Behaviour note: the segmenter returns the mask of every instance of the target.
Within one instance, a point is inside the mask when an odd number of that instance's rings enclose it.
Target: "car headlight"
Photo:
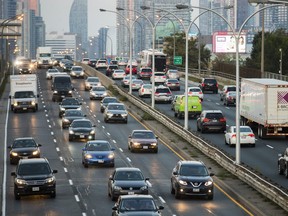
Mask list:
[[[80,75],[84,75],[84,74],[83,70],[80,74]]]
[[[37,105],[36,104],[35,101],[32,101],[31,104],[33,106]]]
[[[91,130],[93,131],[90,131],[90,134],[95,134],[95,130]]]
[[[122,117],[127,117],[128,114],[126,112],[125,114],[121,114]]]
[[[113,114],[111,113],[107,113],[107,115],[109,118],[113,116]]]
[[[61,111],[65,111],[65,108],[61,107],[60,109]]]
[[[74,131],[73,130],[69,130],[69,134],[74,134]]]
[[[91,95],[95,95],[94,96],[96,95],[94,91],[93,93],[91,90]]]
[[[57,94],[59,92],[56,90],[52,93]]]
[[[113,159],[115,157],[114,153],[112,153],[108,155],[109,160],[110,159]]]
[[[142,190],[147,190],[148,188],[147,184],[146,186],[143,186],[139,189]]]
[[[114,186],[114,190],[122,190],[122,188],[118,186]]]
[[[35,151],[34,152],[33,150],[32,155],[36,156],[34,155],[39,155],[41,153],[37,150]]]
[[[209,186],[213,184],[213,182],[211,181],[207,181],[206,183],[205,181],[205,186]]]
[[[157,143],[151,143],[152,146],[157,146]]]
[[[75,75],[75,72],[73,71],[70,73],[73,75]]]
[[[103,92],[103,96],[107,96],[107,95],[106,91],[104,94]]]
[[[15,106],[18,106],[18,103],[16,102],[15,101],[13,105]]]
[[[26,183],[26,181],[25,180],[16,178],[15,180],[16,184],[21,185],[25,185]]]
[[[187,182],[182,180],[179,180],[179,183],[182,185],[187,185]]]
[[[141,144],[137,142],[133,142],[135,143],[131,143],[135,146],[139,146]]]
[[[88,159],[89,159],[93,158],[91,154],[85,154],[85,158]]]
[[[67,93],[72,94],[72,90],[68,90],[70,91]]]
[[[18,156],[18,153],[14,152],[10,153],[13,155],[11,156],[15,156],[13,157]]]
[[[54,176],[49,178],[48,178],[44,181],[47,183],[51,183],[55,181],[55,177]]]
[[[64,117],[63,122],[69,123],[69,120],[65,118]]]

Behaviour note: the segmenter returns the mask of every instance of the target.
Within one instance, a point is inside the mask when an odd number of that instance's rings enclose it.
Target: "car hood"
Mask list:
[[[106,112],[113,114],[126,114],[128,113],[124,110],[109,110]]]
[[[112,151],[86,151],[83,153],[89,154],[95,157],[97,156],[98,157],[103,157],[108,155],[112,153]]]
[[[119,215],[120,216],[161,216],[161,214],[156,211],[153,212],[149,211],[129,211],[131,212],[127,211],[122,211],[124,212],[120,212]]]
[[[133,139],[130,141],[134,142],[141,143],[155,143],[158,141],[155,139]]]
[[[91,91],[95,94],[105,94],[107,92],[105,91]]]
[[[24,148],[14,148],[10,151],[12,151],[17,153],[28,152],[26,153],[35,151],[39,148],[36,147],[28,147]]]
[[[94,129],[90,128],[81,127],[79,128],[73,128],[71,129],[75,132],[89,132],[93,130]]]
[[[181,180],[189,182],[197,182],[197,181],[201,182],[205,182],[211,180],[212,180],[210,176],[179,176],[179,180]]]
[[[143,180],[139,181],[125,180],[115,180],[114,185],[116,185],[120,187],[138,187],[147,186],[147,183]]]
[[[45,174],[43,175],[27,175],[23,176],[19,175],[16,177],[26,180],[42,180],[46,179],[53,176],[51,175],[53,174]]]

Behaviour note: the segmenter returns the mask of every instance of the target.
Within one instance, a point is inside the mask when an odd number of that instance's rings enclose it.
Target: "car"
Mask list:
[[[59,65],[62,69],[64,66],[64,65],[66,62],[70,62],[70,60],[66,59],[62,58],[64,59],[62,59],[59,61]]]
[[[129,87],[130,83],[130,75],[126,75],[121,81],[121,86],[124,87]],[[137,79],[138,78],[134,75],[131,76],[132,81],[133,79]]]
[[[121,60],[118,62],[118,66],[122,67],[120,66],[124,67],[122,66],[126,67],[127,63],[128,62],[124,60]]]
[[[168,89],[170,88],[162,85],[158,85],[160,86],[155,87],[154,95],[155,103],[161,102],[170,103],[171,103],[172,99],[173,99],[173,95],[170,89]]]
[[[18,164],[15,172],[11,172],[11,174],[14,178],[14,196],[16,200],[20,200],[21,196],[34,195],[50,195],[51,199],[56,197],[56,179],[54,174],[57,173],[57,170],[52,170],[48,161],[46,158],[34,158],[32,159],[21,159]]]
[[[88,58],[82,58],[82,59],[81,63],[86,64],[88,64],[90,59]]]
[[[150,130],[133,130],[131,134],[128,137],[128,148],[131,152],[140,151],[150,151],[156,153],[158,153],[158,137]]]
[[[71,77],[67,74],[63,74],[59,75],[56,75],[52,77],[52,79],[51,90],[53,91],[52,100],[53,102],[57,101],[61,101],[60,102],[65,98],[67,98],[72,97],[72,93],[75,89],[72,84],[71,79]]]
[[[112,201],[117,199],[118,197],[122,195],[135,194],[149,194],[148,183],[149,178],[144,178],[144,176],[142,172],[139,168],[133,167],[117,167],[112,173],[109,177],[108,184],[108,194]]]
[[[201,133],[205,133],[207,131],[216,131],[224,133],[224,132],[226,129],[226,119],[223,114],[221,110],[203,110],[201,113],[200,117],[197,120],[197,131],[201,131]]]
[[[227,107],[231,105],[236,105],[236,91],[231,91],[226,93],[224,98],[223,99],[223,105],[226,105]]]
[[[198,196],[204,197],[209,200],[213,200],[214,194],[214,183],[212,177],[215,173],[209,173],[208,169],[204,163],[200,161],[195,161],[189,160],[191,161],[178,161],[175,167],[173,168],[171,178],[171,194],[174,194],[175,198],[179,199],[183,196],[195,196],[200,197]]]
[[[118,67],[118,65],[109,65],[106,70],[106,76],[111,76],[113,74],[114,70],[120,69]]]
[[[58,69],[54,68],[50,69],[49,68],[46,72],[46,79],[50,79],[51,80],[53,75],[56,74],[60,73],[60,71]]]
[[[132,65],[132,66],[132,75],[137,75],[137,70],[138,72],[137,67],[138,66]],[[125,69],[125,72],[126,74],[130,74],[130,65],[128,64]]]
[[[154,73],[155,81],[155,85],[159,84],[162,85],[165,83],[167,77],[166,76],[164,72],[156,72]],[[153,76],[151,76],[150,79],[150,83],[154,82],[153,81]]]
[[[172,78],[175,79],[180,80],[180,74],[178,70],[173,69],[169,69],[166,73],[167,78],[172,79]]]
[[[72,62],[68,60],[69,61],[64,62],[63,67],[62,67],[64,72],[71,72],[73,66],[74,66],[73,62]]]
[[[187,107],[188,111],[188,117],[195,118],[199,117],[201,113],[202,109],[202,102],[199,98],[198,96],[188,96],[188,103]],[[185,117],[185,112],[186,96],[184,95],[180,95],[182,96],[178,96],[175,103],[174,104],[174,117],[178,117],[180,119]]]
[[[223,101],[227,94],[227,93],[231,91],[236,92],[236,85],[224,85],[222,89],[222,91],[221,89],[219,96],[220,94],[220,101]]]
[[[77,98],[71,97],[67,97],[62,100],[62,102],[59,102],[59,118],[61,118],[62,117],[64,112],[69,109],[76,109],[81,110],[82,101],[81,103]]]
[[[180,91],[180,83],[178,79],[170,78],[168,79],[166,79],[164,83],[164,86],[169,87],[169,88],[172,92],[172,90]]]
[[[104,111],[104,122],[109,123],[107,122],[114,121],[119,121],[123,122],[127,124],[128,120],[128,113],[124,104],[122,103],[108,103],[108,104]]]
[[[90,96],[90,100],[94,100],[99,99],[101,100],[108,95],[106,88],[103,86],[94,86],[90,91],[89,96],[90,94],[89,98]]]
[[[42,145],[37,143],[33,137],[23,137],[19,138],[16,138],[14,139],[12,144],[9,146],[8,147],[10,150],[9,154],[10,156],[10,164],[17,164],[20,159],[36,158],[40,158],[40,148]]]
[[[62,129],[69,128],[70,124],[76,119],[82,119],[86,117],[86,113],[85,115],[82,110],[74,109],[67,109],[62,115]]]
[[[204,94],[205,91],[211,91],[215,94],[218,94],[218,83],[216,79],[214,78],[202,78],[201,82],[200,82],[199,86]]]
[[[111,167],[114,167],[114,158],[115,160],[114,148],[112,148],[109,142],[105,140],[91,140],[87,142],[82,150],[82,163],[85,168],[86,168],[90,165],[107,165]]]
[[[174,107],[178,97],[182,96],[184,95],[173,95],[173,97],[171,101],[171,110],[174,111]]]
[[[91,59],[88,61],[88,65],[91,67],[95,68],[96,66],[97,60],[95,59]]]
[[[140,69],[138,73],[138,78],[143,79],[150,79],[150,78],[152,75],[152,69],[149,67],[144,67],[140,68]]]
[[[114,70],[112,74],[112,78],[113,80],[118,79],[123,79],[126,75],[125,71],[122,69],[118,69]]]
[[[117,65],[118,65],[118,60],[112,60],[111,59],[110,64]]]
[[[131,83],[131,87],[132,91],[138,91],[141,87],[143,85],[143,81],[140,79],[133,79]]]
[[[119,102],[116,97],[105,97],[101,100],[100,105],[100,111],[102,114],[109,103],[117,103]]]
[[[85,91],[91,90],[92,87],[96,86],[100,86],[102,85],[99,78],[94,76],[90,77],[87,77],[84,83],[85,87]]]
[[[187,89],[188,95],[194,96],[198,96],[201,100],[202,102],[204,98],[204,95],[200,87],[188,87],[188,91]]]
[[[100,60],[97,60],[96,66],[95,66],[97,70],[100,69],[107,68],[108,66],[107,60],[103,59],[98,59]]]
[[[161,210],[165,209],[164,208],[163,206],[157,206],[157,205],[154,199],[151,195],[142,195],[136,194],[134,195],[124,195],[120,196],[115,204],[112,208],[112,216],[127,216],[131,215],[136,216],[141,216],[145,215],[154,216],[161,216]]]
[[[255,147],[255,135],[252,129],[248,126],[240,126],[240,144],[243,145],[249,145],[253,147]],[[225,144],[230,146],[231,147],[236,145],[236,126],[229,126],[225,132]]]
[[[288,177],[288,148],[286,148],[283,154],[278,154],[279,158],[278,159],[278,173],[281,175],[285,174],[284,175],[287,179]]]
[[[152,91],[152,84],[143,84],[138,91],[139,98],[140,97],[151,97]]]
[[[73,78],[84,78],[85,74],[84,72],[86,71],[81,67],[83,66],[72,66],[70,73],[70,76]]]
[[[94,140],[95,138],[95,125],[88,119],[84,119],[76,119],[70,124],[69,129],[69,141],[72,141],[78,138],[79,139],[83,139]]]

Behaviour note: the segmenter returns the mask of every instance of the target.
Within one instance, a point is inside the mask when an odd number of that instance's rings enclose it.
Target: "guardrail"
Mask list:
[[[125,91],[124,91],[115,84],[115,82],[105,75],[85,65],[81,65],[85,68],[85,71],[88,75],[93,76],[97,75],[100,79],[103,85],[106,86],[112,85],[119,93],[121,95],[125,97],[132,103],[142,110],[150,115],[156,120],[160,122],[172,131],[180,136],[192,145],[198,149],[206,155],[215,161],[221,166],[255,189],[264,196],[272,201],[281,207],[286,211],[288,211],[288,195],[287,190],[282,189],[278,187],[273,183],[271,181],[267,180],[255,171],[244,164],[240,165],[235,164],[235,162],[231,156],[227,155],[219,149],[211,144],[203,140],[199,137],[191,132],[185,129],[177,123],[168,117],[164,115],[160,112],[152,108],[141,100],[134,96],[129,94]]]

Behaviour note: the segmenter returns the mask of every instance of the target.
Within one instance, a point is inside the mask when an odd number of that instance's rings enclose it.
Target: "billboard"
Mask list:
[[[236,42],[235,37],[232,32],[215,32],[213,35],[213,42],[212,44],[214,53],[236,53]],[[246,35],[245,33],[241,34],[240,33],[239,42],[239,53],[246,53],[246,44],[247,40]],[[235,34],[238,35],[238,33]]]

